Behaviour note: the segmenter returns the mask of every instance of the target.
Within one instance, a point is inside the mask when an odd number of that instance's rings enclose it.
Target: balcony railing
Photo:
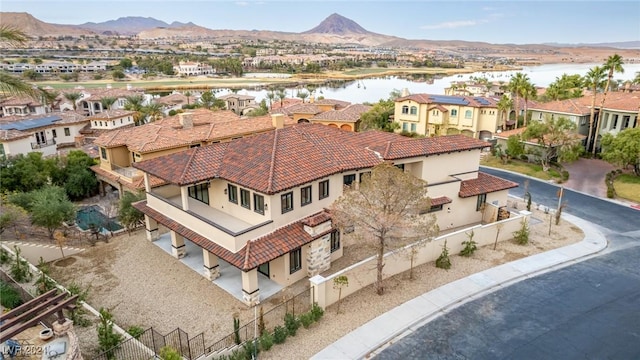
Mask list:
[[[139,173],[138,170],[132,167],[122,167],[115,165],[112,164],[113,171],[128,178],[133,178],[140,174]]]
[[[56,144],[55,139],[50,139],[45,142],[41,142],[31,143],[31,148],[34,149],[39,149],[55,145]]]

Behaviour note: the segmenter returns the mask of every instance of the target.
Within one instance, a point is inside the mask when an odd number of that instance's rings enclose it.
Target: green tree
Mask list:
[[[518,71],[516,74],[512,76],[510,81],[508,85],[508,89],[512,94],[515,99],[514,101],[516,114],[516,128],[518,128],[518,119],[520,111],[519,108],[519,99],[524,89],[529,81],[529,79],[527,75]]]
[[[99,311],[100,315],[100,320],[97,329],[98,333],[98,337],[99,347],[101,351],[106,352],[107,359],[114,359],[115,355],[113,351],[115,346],[117,346],[123,340],[123,336],[115,332],[113,328],[113,315],[107,310],[101,307]]]
[[[49,182],[52,169],[56,168],[55,159],[44,159],[42,153],[38,152],[31,152],[25,155],[19,154],[0,161],[0,190],[8,192],[14,191],[25,192],[29,192],[43,187]]]
[[[547,116],[544,121],[535,121],[530,124],[522,135],[524,140],[535,140],[540,148],[537,155],[544,171],[548,171],[550,167],[551,162],[555,159],[560,162],[569,162],[577,160],[584,150],[582,145],[580,139],[575,132],[576,126],[574,122],[564,117],[560,117],[553,119]]]
[[[132,60],[128,58],[122,58],[119,63],[119,66],[125,69],[128,69],[132,67],[133,65]]]
[[[118,211],[118,218],[120,222],[129,232],[136,227],[142,225],[144,222],[144,214],[132,206],[133,203],[146,199],[144,193],[135,194],[128,192],[124,192],[119,204]]]
[[[21,207],[17,205],[2,200],[0,204],[0,235],[3,234],[5,230],[12,227],[17,238],[18,235],[17,232],[17,225],[27,220],[27,214],[25,210]]]
[[[137,126],[143,124],[145,116],[144,111],[144,104],[143,106],[144,99],[142,95],[134,95],[126,97],[126,101],[124,105],[124,110],[135,111],[133,116],[135,125]]]
[[[304,103],[306,98],[309,96],[309,93],[305,91],[298,91],[297,96],[298,98],[302,99],[303,104]]]
[[[637,128],[628,128],[618,133],[617,135],[607,134],[602,138],[602,158],[607,161],[624,167],[628,166],[632,166],[636,175],[640,177],[640,128],[636,127]]]
[[[125,78],[126,77],[125,73],[121,70],[113,70],[111,74],[113,79],[116,80],[120,80]]]
[[[2,71],[0,74],[0,93],[11,95],[36,97],[39,91],[28,83],[19,78]],[[25,32],[15,27],[6,25],[0,25],[0,41],[13,45],[25,43],[29,38]]]
[[[27,79],[32,80],[37,80],[41,78],[42,76],[43,75],[39,73],[32,69],[28,69],[24,71],[23,70],[22,76]]]
[[[276,95],[280,100],[280,105],[282,108],[283,104],[283,101],[286,97],[286,93],[285,89],[281,88],[280,88],[276,90]]]
[[[77,110],[77,102],[82,96],[82,94],[78,92],[67,92],[63,94],[65,95],[64,96],[67,100],[71,101],[73,108],[74,111]]]
[[[502,129],[505,130],[507,129],[507,123],[509,115],[509,112],[513,105],[513,101],[512,100],[509,96],[505,95],[504,94],[498,102],[497,105],[498,110],[500,111],[503,117],[503,122]]]
[[[524,127],[528,126],[527,125],[528,119],[528,101],[531,99],[535,99],[537,95],[537,90],[534,84],[532,83],[526,77],[526,81],[523,83],[520,94],[524,100]]]
[[[371,129],[376,129],[391,132],[400,127],[397,123],[389,121],[390,116],[394,114],[395,106],[395,101],[388,99],[390,100],[381,100],[377,103],[373,105],[371,109],[361,115],[361,119],[360,130],[363,131]]]
[[[103,110],[106,111],[110,110],[112,106],[117,100],[115,97],[103,97],[100,101],[101,105]]]
[[[517,158],[525,153],[524,143],[522,141],[519,135],[511,135],[507,140],[507,144],[506,153],[508,157],[513,158]]]
[[[595,66],[589,70],[583,79],[584,84],[591,89],[592,93],[591,106],[590,113],[589,130],[587,138],[587,143],[586,150],[590,152],[591,146],[595,145],[593,141],[594,124],[595,116],[595,106],[597,94],[598,89],[603,87],[605,84],[606,72],[604,68],[599,66]],[[597,133],[595,136],[597,137]]]
[[[32,196],[31,211],[31,220],[34,225],[45,227],[48,231],[50,239],[53,239],[54,231],[61,226],[64,221],[72,220],[75,216],[76,211],[74,205],[69,201],[63,188],[52,186],[48,186],[38,190],[34,191]]]
[[[357,235],[362,237],[364,241],[372,242],[376,248],[377,256],[377,276],[375,284],[376,290],[380,296],[384,293],[383,279],[384,257],[385,252],[422,239],[429,238],[437,229],[435,218],[432,214],[422,214],[429,204],[426,182],[404,171],[389,163],[382,163],[373,168],[371,174],[365,175],[359,185],[345,190],[343,194],[335,201],[331,208],[332,220],[341,228],[353,226]]]
[[[604,69],[608,72],[607,77],[607,81],[605,87],[604,92],[600,106],[600,109],[603,109],[606,99],[608,92],[610,89],[611,83],[614,73],[624,73],[624,69],[622,65],[624,65],[623,58],[619,54],[615,54],[608,57],[603,66]],[[593,147],[592,152],[595,157],[597,146],[597,137],[600,130],[601,117],[599,117],[597,121],[596,128],[596,140]]]

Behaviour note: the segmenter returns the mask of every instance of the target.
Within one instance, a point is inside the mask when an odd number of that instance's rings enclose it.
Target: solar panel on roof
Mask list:
[[[468,105],[469,103],[467,100],[462,97],[443,95],[431,95],[429,96],[434,102],[453,105]]]
[[[474,98],[474,100],[475,100],[481,104],[482,105],[490,105],[490,103],[487,99],[478,97]]]
[[[47,126],[52,124],[63,119],[61,117],[56,115],[57,116],[49,116],[41,118],[21,120],[13,122],[0,125],[0,129],[5,130],[16,130],[23,131],[36,128]]]

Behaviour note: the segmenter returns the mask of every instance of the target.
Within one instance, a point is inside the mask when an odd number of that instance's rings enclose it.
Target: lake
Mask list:
[[[438,79],[434,79],[432,84],[422,81],[418,82],[404,79],[396,76],[381,78],[374,78],[349,81],[336,88],[325,86],[318,87],[314,94],[315,98],[321,96],[328,98],[344,100],[354,103],[373,102],[388,98],[390,92],[394,89],[402,90],[406,88],[412,93],[444,94],[444,88],[449,86],[452,81],[460,81],[467,80],[472,76],[476,77],[485,76],[491,81],[509,81],[511,75],[515,74],[517,71],[481,72],[448,76]],[[545,65],[525,67],[519,71],[528,75],[534,85],[543,87],[547,86],[565,73],[570,74],[578,74],[582,76],[586,74],[590,68],[602,64],[550,64]],[[630,80],[634,78],[636,73],[640,71],[640,64],[624,64],[624,74],[615,74],[614,79]],[[255,96],[258,102],[266,98],[267,90],[254,90],[244,89],[237,92],[241,94]],[[294,88],[287,88],[287,97],[295,97],[298,89]],[[230,93],[230,89],[216,89],[216,96],[221,96]],[[247,74],[247,78],[254,75]]]

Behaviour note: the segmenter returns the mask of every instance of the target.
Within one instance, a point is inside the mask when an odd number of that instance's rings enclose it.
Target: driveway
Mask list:
[[[581,192],[600,197],[606,197],[606,189],[605,178],[607,173],[615,169],[613,165],[602,160],[596,159],[589,159],[581,158],[576,161],[571,163],[563,164],[564,168],[570,173],[569,180],[563,185],[566,187]]]

